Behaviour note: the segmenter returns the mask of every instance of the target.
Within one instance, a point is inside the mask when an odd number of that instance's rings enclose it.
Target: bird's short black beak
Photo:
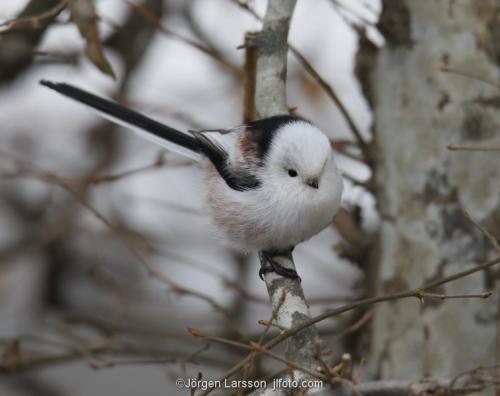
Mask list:
[[[319,180],[316,178],[311,179],[307,180],[306,184],[313,188],[318,189],[319,187]]]

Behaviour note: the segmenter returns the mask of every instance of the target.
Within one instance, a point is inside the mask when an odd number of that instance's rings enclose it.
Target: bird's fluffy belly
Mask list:
[[[230,191],[225,185],[216,183],[210,187],[207,196],[209,205],[212,211],[212,217],[215,224],[235,246],[245,250],[285,250],[313,236],[330,224],[336,211],[334,203],[330,196],[329,203],[326,199],[313,199],[309,202],[300,204],[289,194],[269,194],[268,199],[263,200],[262,191],[246,191],[242,192]]]

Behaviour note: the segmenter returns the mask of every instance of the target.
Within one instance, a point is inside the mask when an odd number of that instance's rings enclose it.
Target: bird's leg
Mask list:
[[[286,268],[279,264],[275,259],[275,257],[280,256],[286,256],[290,255],[294,248],[293,246],[291,249],[284,251],[263,251],[260,253],[262,257],[261,261],[262,265],[259,271],[259,277],[263,280],[263,275],[270,272],[273,272],[286,278],[293,279],[298,279],[300,283],[301,279],[296,271],[292,269]]]

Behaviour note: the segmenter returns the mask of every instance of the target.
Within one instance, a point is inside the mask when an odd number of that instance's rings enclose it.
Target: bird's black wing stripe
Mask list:
[[[208,158],[229,187],[237,191],[245,191],[250,189],[254,189],[260,186],[260,181],[253,175],[249,173],[237,174],[229,168],[230,166],[227,152],[222,148],[201,133],[197,133],[193,136],[197,139],[200,149]]]
[[[166,140],[195,152],[199,152],[200,148],[196,139],[192,136],[172,128],[112,101],[97,96],[71,85],[63,83],[55,83],[43,80],[39,83],[62,94],[85,104],[95,109],[118,119],[147,131],[160,138]]]

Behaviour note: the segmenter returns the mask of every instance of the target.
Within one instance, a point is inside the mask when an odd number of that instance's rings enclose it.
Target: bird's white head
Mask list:
[[[266,166],[271,180],[290,192],[312,194],[331,189],[332,184],[338,185],[338,181],[342,179],[333,158],[329,140],[322,131],[309,122],[301,120],[296,120],[285,124],[277,130],[266,159]]]

